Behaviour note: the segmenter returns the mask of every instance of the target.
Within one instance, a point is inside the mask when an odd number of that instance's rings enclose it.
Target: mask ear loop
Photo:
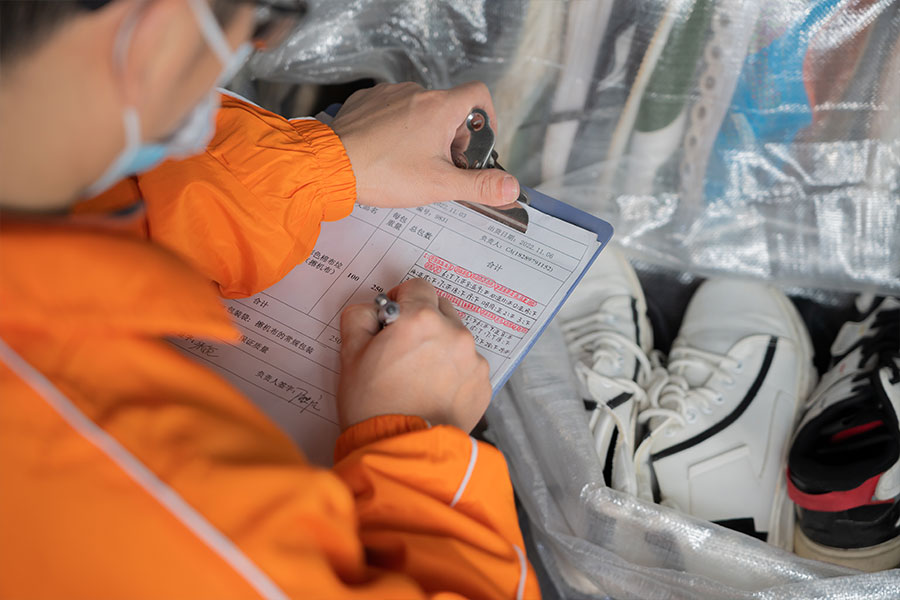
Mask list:
[[[240,69],[252,53],[254,48],[251,43],[245,42],[233,50],[225,37],[224,30],[219,23],[206,0],[188,0],[189,5],[194,13],[196,20],[207,43],[214,52],[222,65],[222,69],[217,80],[217,87],[226,84]]]
[[[189,5],[195,15],[195,19],[203,35],[211,49],[213,50],[223,67],[228,65],[234,52],[227,40],[223,31],[209,5],[205,0],[188,0]]]
[[[125,105],[122,110],[122,119],[125,141],[124,148],[99,178],[86,188],[84,194],[89,197],[97,194],[105,190],[114,183],[122,166],[132,160],[141,143],[141,125],[140,116],[135,106],[131,104],[123,88],[122,92],[125,97]],[[126,61],[129,48],[140,15],[147,2],[145,0],[142,4],[126,16],[116,35],[113,48],[113,70],[120,83],[124,80]]]

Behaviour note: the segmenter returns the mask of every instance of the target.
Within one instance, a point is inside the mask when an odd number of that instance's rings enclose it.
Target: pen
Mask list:
[[[385,294],[381,293],[375,297],[374,301],[378,310],[377,316],[381,327],[388,325],[395,321],[399,315],[399,307],[396,302],[392,301]]]

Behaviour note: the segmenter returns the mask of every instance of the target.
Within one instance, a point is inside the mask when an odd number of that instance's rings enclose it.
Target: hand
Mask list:
[[[421,416],[433,425],[442,424],[454,425],[468,432],[476,425],[489,404],[492,392],[487,361],[477,353],[472,335],[462,323],[455,309],[447,299],[438,297],[433,287],[423,279],[411,279],[391,290],[388,295],[399,304],[399,318],[393,323],[380,330],[374,303],[348,306],[344,311],[341,320],[342,341],[338,407],[342,429],[374,416],[392,414]]]
[[[348,98],[331,125],[344,144],[357,181],[357,201],[365,206],[408,207],[453,200],[461,200],[499,206],[513,202],[518,198],[519,188],[515,178],[500,169],[463,170],[455,166],[452,160],[451,147],[464,146],[468,136],[464,121],[473,108],[482,108],[487,112],[494,131],[497,123],[490,94],[486,86],[477,81],[446,90],[428,92],[415,83],[384,84],[358,91]]]

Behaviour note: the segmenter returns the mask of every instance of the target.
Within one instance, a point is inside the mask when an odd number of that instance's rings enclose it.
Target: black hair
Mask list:
[[[49,38],[58,27],[76,15],[99,9],[117,0],[0,0],[0,63],[7,65],[18,57],[33,50]],[[236,3],[231,0],[212,0],[213,11],[220,23],[227,24],[235,13]]]
[[[0,62],[7,64],[18,56],[31,50],[47,39],[57,27],[77,14],[88,9],[82,2],[71,0],[56,1],[52,0],[0,0]]]

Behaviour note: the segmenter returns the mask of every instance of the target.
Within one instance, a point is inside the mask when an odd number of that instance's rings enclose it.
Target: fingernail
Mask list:
[[[505,204],[513,202],[518,198],[519,192],[519,184],[513,176],[508,175],[504,177],[502,184],[502,198]]]

